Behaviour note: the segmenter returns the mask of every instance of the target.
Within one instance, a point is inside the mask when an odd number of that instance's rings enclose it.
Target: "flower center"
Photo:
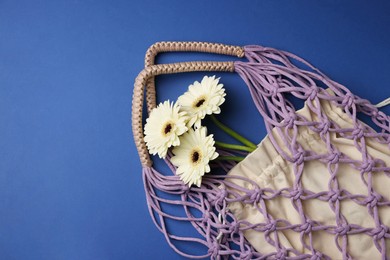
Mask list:
[[[165,136],[169,134],[172,130],[173,126],[171,122],[168,122],[168,124],[167,122],[163,128],[163,135]]]
[[[194,107],[198,108],[200,107],[205,103],[206,99],[204,96],[202,96],[198,98],[194,103]]]
[[[191,155],[191,160],[193,164],[197,164],[201,159],[201,157],[202,157],[200,152],[198,150],[194,150]]]
[[[192,156],[192,160],[194,163],[198,161],[199,159],[199,153],[198,152],[194,152]]]

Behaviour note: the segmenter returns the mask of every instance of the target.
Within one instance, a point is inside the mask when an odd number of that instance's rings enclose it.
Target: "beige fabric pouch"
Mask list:
[[[294,171],[294,164],[287,161],[278,153],[267,135],[258,146],[258,148],[232,169],[228,174],[233,175],[243,176],[256,182],[260,188],[269,188],[273,190],[279,190],[293,187],[295,178]],[[339,203],[341,214],[350,225],[355,224],[365,228],[375,228],[375,223],[371,214],[377,214],[380,219],[385,226],[390,226],[390,206],[377,206],[377,212],[371,212],[369,207],[361,205],[350,199],[341,199]],[[327,164],[317,160],[305,161],[302,178],[303,188],[317,194],[329,192],[330,175]],[[337,229],[335,209],[336,201],[325,201],[317,198],[301,200],[306,217],[318,224],[333,226]],[[340,190],[345,190],[352,194],[368,196],[368,187],[362,180],[360,172],[348,163],[338,162],[337,178]],[[354,259],[380,259],[381,255],[372,237],[363,233],[354,234],[347,233],[348,253]],[[292,225],[302,225],[302,218],[292,203],[292,199],[281,196],[277,196],[272,199],[265,200],[266,209],[273,219],[285,219]],[[313,242],[312,247],[334,259],[342,259],[343,255],[337,245],[341,245],[343,236],[338,237],[330,232],[320,230],[309,232]],[[239,202],[234,202],[229,204],[229,210],[240,220],[244,220],[253,223],[264,223],[266,219],[256,205]],[[327,153],[326,145],[317,133],[312,131],[307,126],[300,126],[298,132],[298,141],[304,149],[320,154]],[[301,242],[301,233],[290,229],[275,231],[281,245],[286,248],[292,248],[302,253],[312,253]],[[353,127],[351,120],[340,108],[327,101],[321,101],[321,107],[328,118],[343,128],[349,128]],[[343,154],[355,160],[361,160],[362,154],[355,146],[353,140],[341,137],[330,131],[332,144]],[[256,250],[265,254],[275,252],[275,247],[266,238],[265,233],[249,229],[243,233]],[[390,152],[388,146],[365,137],[368,154],[374,158],[380,159],[390,166]],[[385,172],[373,172],[372,177],[373,189],[386,199],[390,201],[390,179]],[[296,113],[316,122],[316,117],[306,105]],[[234,183],[249,189],[253,188],[250,183],[236,179],[233,179]],[[275,128],[272,133],[279,144],[283,149],[283,144]],[[386,239],[387,255],[390,255],[390,239]],[[305,243],[309,243],[308,237],[304,237]]]

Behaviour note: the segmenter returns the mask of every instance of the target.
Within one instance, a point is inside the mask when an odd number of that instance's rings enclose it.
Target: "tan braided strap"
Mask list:
[[[218,43],[198,42],[157,42],[148,48],[145,57],[145,67],[154,66],[155,58],[159,53],[166,52],[198,52],[211,53],[231,56],[235,56],[241,58],[244,56],[244,49],[239,46],[227,45]],[[146,84],[146,100],[148,111],[149,113],[156,105],[156,94],[154,77],[151,77]]]
[[[148,79],[163,74],[170,74],[187,72],[206,71],[234,72],[234,62],[182,62],[180,63],[165,64],[149,66],[140,72],[135,81],[132,105],[132,129],[135,143],[139,154],[140,160],[143,166],[151,166],[152,164],[144,139],[142,121],[142,112],[143,106],[145,85]]]

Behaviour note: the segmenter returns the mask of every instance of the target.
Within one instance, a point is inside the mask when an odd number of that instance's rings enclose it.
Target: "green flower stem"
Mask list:
[[[231,149],[242,151],[252,152],[256,149],[251,147],[246,146],[231,144],[226,143],[217,141],[215,141],[215,144],[217,147]]]
[[[253,143],[236,132],[223,124],[219,121],[218,121],[214,115],[211,115],[210,117],[213,122],[222,130],[226,133],[242,143],[248,147],[255,149],[258,147]]]
[[[233,156],[220,156],[215,159],[216,160],[224,161],[228,160],[231,161],[235,161],[239,162],[245,159],[245,157]]]

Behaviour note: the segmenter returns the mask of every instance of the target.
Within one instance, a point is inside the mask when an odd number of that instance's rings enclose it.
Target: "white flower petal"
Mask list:
[[[181,111],[186,111],[189,119],[187,126],[189,128],[195,125],[196,128],[199,128],[201,123],[200,122],[206,115],[217,114],[221,113],[220,106],[224,103],[226,94],[222,84],[219,83],[219,78],[204,76],[201,82],[196,81],[190,85],[187,92],[182,95],[178,98],[178,103],[181,107]]]
[[[212,135],[207,136],[207,131],[206,127],[201,127],[197,129],[191,129],[180,137],[180,141],[181,145],[174,147],[173,152],[174,155],[171,159],[172,164],[177,167],[176,173],[184,183],[190,186],[194,184],[199,187],[201,183],[201,179],[204,174],[210,171],[209,161],[217,158],[218,154],[215,152],[214,141]],[[194,154],[197,153],[197,159],[194,161]]]
[[[146,120],[144,131],[145,136],[144,139],[150,154],[157,155],[161,158],[165,158],[167,153],[168,148],[172,146],[176,146],[180,144],[179,136],[186,132],[188,130],[186,123],[188,120],[187,113],[180,110],[179,105],[173,102],[165,101],[164,103],[160,103],[157,107],[152,110],[149,116]]]

